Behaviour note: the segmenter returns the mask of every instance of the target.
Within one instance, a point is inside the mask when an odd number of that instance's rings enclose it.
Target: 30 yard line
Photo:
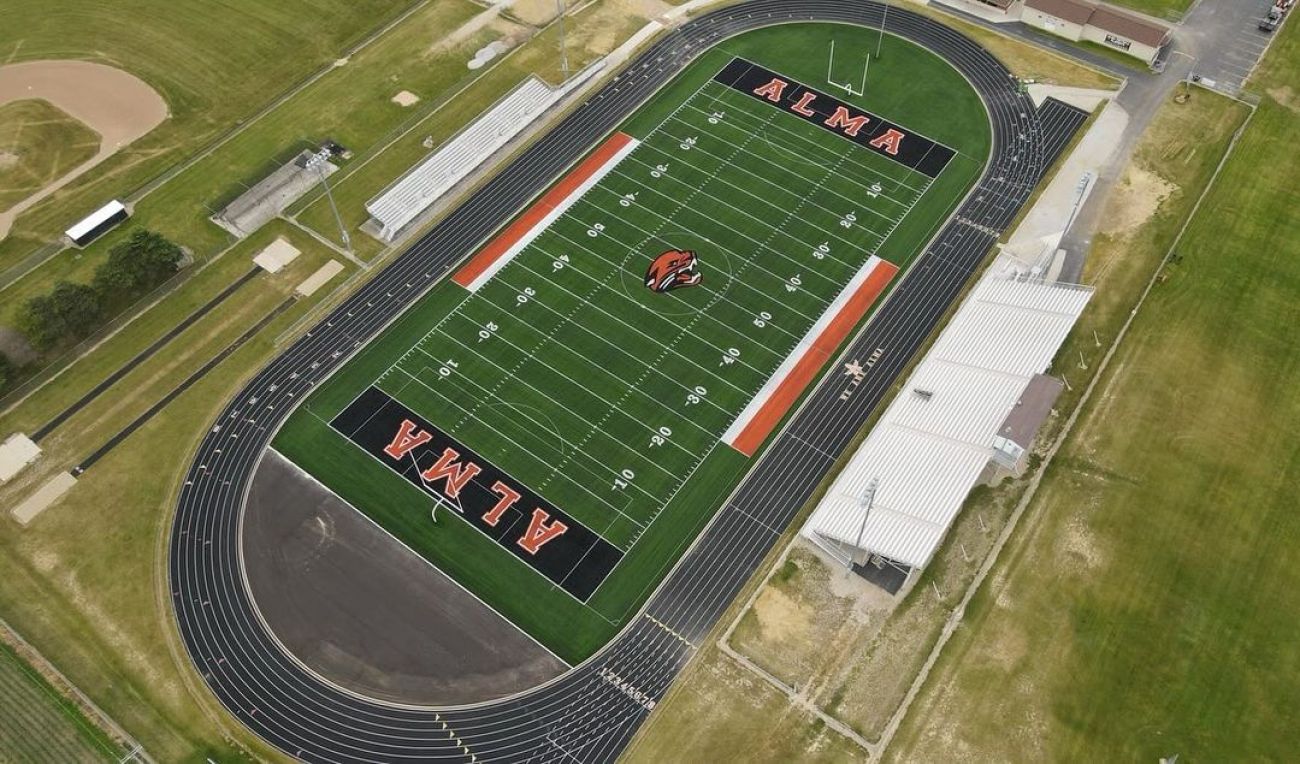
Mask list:
[[[428,390],[452,406],[465,412],[467,416],[492,431],[493,435],[506,441],[517,448],[525,455],[545,466],[547,464],[544,459],[527,449],[512,438],[483,421],[473,412],[443,393],[427,385],[406,370],[398,368],[394,370],[408,378],[407,384],[414,383]],[[639,527],[643,524],[627,515],[623,511],[592,491],[589,487],[565,475],[566,479],[571,484],[594,498],[616,513],[623,516],[630,522]],[[399,399],[404,386],[393,396]]]

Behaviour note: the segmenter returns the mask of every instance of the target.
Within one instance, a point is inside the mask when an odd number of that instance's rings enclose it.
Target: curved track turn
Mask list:
[[[944,56],[969,79],[989,108],[993,132],[992,155],[983,177],[846,355],[864,358],[883,348],[867,377],[845,401],[838,373],[824,379],[646,606],[645,611],[597,656],[557,680],[523,695],[470,708],[441,711],[396,707],[356,697],[322,681],[288,657],[262,625],[241,577],[238,536],[244,493],[274,430],[300,400],[570,164],[708,46],[743,31],[786,21],[829,21],[879,26],[882,5],[838,0],[755,0],[700,16],[665,34],[610,82],[253,378],[231,401],[200,445],[182,489],[170,541],[170,583],[180,634],[194,663],[220,701],[252,731],[289,754],[311,761],[552,760],[613,761],[753,571],[952,302],[1086,115],[1052,100],[1037,111],[1002,64],[970,40],[931,19],[891,7],[885,29]]]

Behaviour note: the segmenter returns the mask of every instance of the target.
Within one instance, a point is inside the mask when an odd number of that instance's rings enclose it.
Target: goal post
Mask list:
[[[859,81],[855,84],[853,80],[857,75],[854,57],[850,56],[849,59],[852,70],[851,74],[846,73],[844,81],[836,81],[835,62],[835,40],[831,39],[828,54],[828,67],[826,79],[828,85],[842,90],[849,96],[862,96],[865,92],[867,75],[871,58],[870,51],[865,55]]]

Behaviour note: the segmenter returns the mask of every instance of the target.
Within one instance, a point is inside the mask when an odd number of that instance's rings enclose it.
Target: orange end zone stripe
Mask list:
[[[747,456],[752,456],[771,433],[841,344],[878,298],[899,269],[894,264],[881,260],[838,313],[828,324],[734,441],[731,446]]]
[[[615,154],[633,139],[626,134],[618,131],[596,149],[514,221],[476,254],[453,276],[452,280],[463,287],[469,288],[470,284],[546,216],[603,166]]]

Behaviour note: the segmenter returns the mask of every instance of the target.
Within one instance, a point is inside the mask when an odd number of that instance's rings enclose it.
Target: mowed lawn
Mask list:
[[[0,211],[6,210],[79,164],[94,156],[100,144],[100,135],[46,101],[33,99],[13,102],[0,106]]]
[[[76,706],[61,695],[6,645],[0,644],[0,708],[3,712],[0,722],[0,762],[116,762],[123,753],[103,732],[91,725]]]
[[[0,264],[8,264],[45,241],[54,240],[70,220],[102,204],[105,196],[122,194],[237,124],[411,5],[411,0],[230,0],[223,2],[136,0],[109,3],[96,0],[5,0],[0,28],[0,63],[67,58],[92,60],[128,70],[157,90],[168,103],[170,119],[99,167],[76,185],[20,218],[10,236],[0,242]]]
[[[1174,20],[1181,18],[1191,6],[1194,0],[1118,0],[1116,4],[1125,7],[1159,18]],[[1263,2],[1259,6],[1263,8]]]
[[[1300,110],[1286,88],[1300,60],[1300,37],[1293,28],[1269,57],[1253,88],[1266,96],[1176,251],[1179,257],[1152,293],[1027,513],[1028,532],[977,599],[891,750],[897,760],[937,759],[1154,760],[1176,754],[1186,761],[1293,760],[1300,737],[1300,645],[1300,384],[1300,242],[1295,190],[1300,157],[1276,149],[1300,141]]]
[[[905,268],[983,169],[990,131],[977,96],[952,68],[932,54],[891,37],[879,72],[862,107],[959,151],[935,180],[710,79],[737,55],[824,90],[825,64],[809,63],[798,51],[826,49],[830,39],[861,44],[869,32],[828,25],[797,25],[747,34],[706,55],[622,127],[644,142],[472,299],[458,285],[442,284],[314,396],[277,437],[276,447],[564,658],[575,662],[591,654],[622,626],[703,526],[752,460],[719,443],[721,435],[872,253]],[[463,522],[428,520],[432,499],[330,429],[328,421],[376,379],[379,386],[597,532],[626,555],[587,603],[573,599]],[[652,256],[673,246],[699,251],[703,283],[671,295],[652,295],[640,281]],[[916,75],[924,88],[890,76],[894,70]]]

